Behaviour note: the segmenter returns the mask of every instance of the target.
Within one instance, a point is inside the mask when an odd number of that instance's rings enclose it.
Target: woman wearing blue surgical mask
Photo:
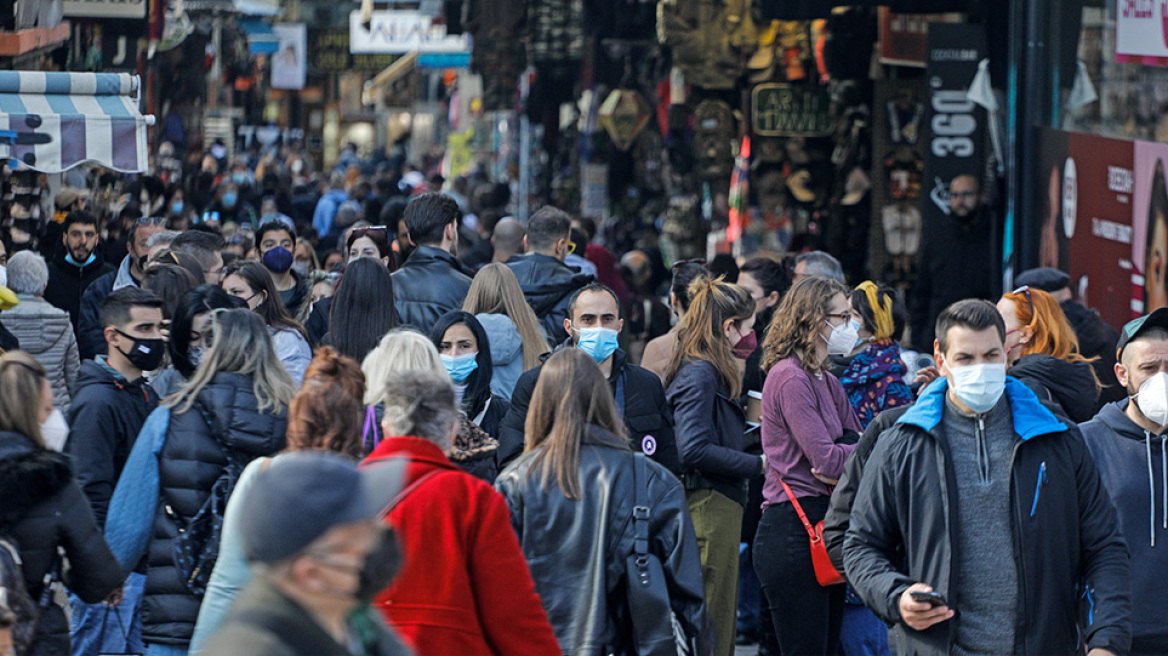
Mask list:
[[[738,354],[753,352],[755,301],[742,287],[702,276],[693,281],[689,288],[690,304],[677,330],[678,342],[665,373],[666,398],[674,414],[676,441],[680,457],[687,504],[701,551],[706,603],[711,615],[719,656],[732,656],[736,634],[736,606],[741,525],[746,504],[748,479],[763,475],[766,457],[744,453],[745,411],[738,401],[743,383]]]
[[[443,364],[454,385],[457,400],[464,415],[476,427],[495,441],[500,431],[500,425],[510,406],[507,400],[492,393],[490,385],[493,374],[493,368],[489,339],[480,322],[470,313],[454,310],[440,318],[430,331],[430,339],[437,349]]]

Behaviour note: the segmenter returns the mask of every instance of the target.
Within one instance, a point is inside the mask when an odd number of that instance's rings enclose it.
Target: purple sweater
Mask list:
[[[797,356],[791,356],[775,364],[767,374],[762,393],[762,415],[761,442],[768,461],[768,470],[763,491],[763,508],[786,501],[787,497],[777,477],[781,475],[797,498],[831,495],[828,487],[812,475],[811,468],[832,479],[842,475],[844,462],[855,446],[834,443],[843,435],[844,429],[860,430],[859,423],[838,378],[826,371],[821,378],[807,373],[801,366]]]

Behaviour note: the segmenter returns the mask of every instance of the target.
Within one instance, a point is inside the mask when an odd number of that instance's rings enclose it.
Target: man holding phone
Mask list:
[[[1006,328],[994,305],[982,300],[964,300],[947,307],[936,320],[935,358],[942,374],[877,442],[860,483],[844,543],[845,576],[872,610],[892,625],[894,651],[922,654],[1078,654],[1084,639],[1091,656],[1127,653],[1131,640],[1130,565],[1114,511],[1093,459],[1076,427],[1061,422],[1026,386],[1006,376]]]

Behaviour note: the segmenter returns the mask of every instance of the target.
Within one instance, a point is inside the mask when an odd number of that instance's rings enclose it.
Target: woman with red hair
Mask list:
[[[1095,413],[1100,387],[1089,360],[1080,354],[1077,338],[1058,303],[1049,293],[1035,288],[1022,287],[1004,295],[996,305],[1006,324],[1006,341],[1008,374],[1024,383],[1042,400],[1057,405],[1064,416],[1078,423],[1090,420]]]

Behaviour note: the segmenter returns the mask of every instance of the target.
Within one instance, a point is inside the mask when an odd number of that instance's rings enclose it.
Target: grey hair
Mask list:
[[[279,413],[286,409],[295,395],[297,387],[277,357],[269,331],[258,314],[246,309],[219,309],[211,311],[211,320],[203,335],[209,345],[198,368],[189,380],[176,392],[163,401],[164,406],[176,409],[176,414],[186,413],[191,408],[202,389],[220,372],[232,372],[242,374],[252,379],[254,393],[257,399],[259,412]]]
[[[822,251],[814,251],[796,256],[796,265],[805,264],[805,275],[821,276],[844,283],[845,279],[840,262],[834,256]]]
[[[384,410],[383,425],[386,434],[405,435],[426,439],[445,451],[451,447],[451,433],[459,414],[455,401],[454,389],[448,374],[433,371],[416,370],[401,372],[387,380],[383,387]]]
[[[392,377],[401,372],[418,370],[431,371],[448,375],[435,346],[429,339],[418,331],[406,328],[391,330],[383,337],[378,345],[365,358],[361,367],[367,381],[366,392],[364,401],[366,405],[375,405],[383,402],[385,386]]]
[[[42,256],[35,252],[26,250],[17,252],[9,259],[7,267],[7,286],[15,293],[22,294],[41,295],[47,286],[49,275],[46,262]]]
[[[169,246],[181,233],[179,231],[169,230],[164,230],[150,236],[147,240],[147,249],[151,249],[159,245]]]

